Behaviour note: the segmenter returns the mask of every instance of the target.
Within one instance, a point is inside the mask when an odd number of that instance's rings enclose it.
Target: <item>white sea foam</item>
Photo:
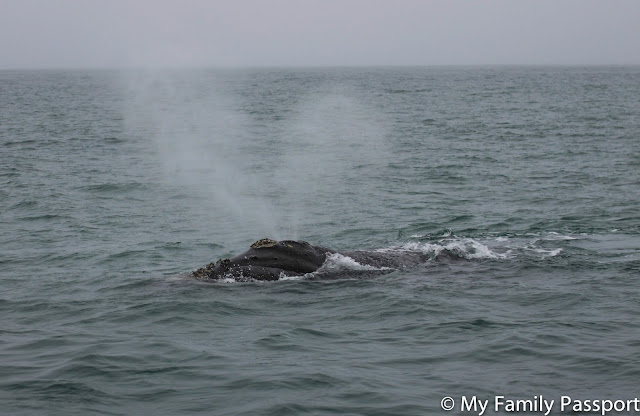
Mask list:
[[[359,271],[376,270],[392,270],[387,267],[382,267],[380,268],[369,265],[365,265],[358,262],[352,258],[339,253],[333,253],[328,256],[325,262],[317,272],[328,271],[333,271],[346,269],[347,270],[355,270]]]
[[[563,235],[556,232],[550,232],[542,239],[547,240],[575,240],[578,238],[571,236],[567,235]]]
[[[557,256],[558,255],[562,252],[562,248],[551,249],[533,248],[526,248],[526,250],[533,252],[538,253],[542,255],[542,258],[553,257]]]
[[[308,274],[302,275],[298,275],[290,276],[285,274],[287,273],[282,272],[280,275],[278,280],[283,281],[292,281],[304,279]]]
[[[529,237],[534,235],[535,239],[502,236],[481,240],[464,237],[451,237],[429,242],[408,242],[399,246],[375,250],[383,252],[389,252],[405,250],[424,253],[435,259],[444,252],[469,260],[488,259],[506,259],[515,257],[526,252],[540,254],[542,259],[557,256],[564,250],[559,247],[540,247],[539,243],[545,241],[566,241],[577,240],[578,238],[570,235],[566,235],[555,232],[541,234],[525,234]]]
[[[469,238],[455,238],[451,239],[444,239],[436,243],[426,243],[412,242],[406,243],[399,247],[387,249],[384,250],[390,251],[397,250],[416,251],[437,257],[443,250],[467,259],[501,259],[509,257],[511,253],[509,250],[503,253],[497,252],[493,250],[486,245],[476,240]]]

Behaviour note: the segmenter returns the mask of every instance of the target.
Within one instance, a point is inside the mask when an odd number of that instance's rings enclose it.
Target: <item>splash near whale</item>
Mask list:
[[[425,253],[410,251],[397,251],[393,252],[381,250],[368,251],[362,250],[339,252],[326,247],[312,245],[304,241],[285,240],[277,241],[265,238],[254,242],[247,251],[231,258],[221,259],[197,270],[192,273],[194,277],[204,280],[215,280],[232,279],[236,281],[273,281],[296,276],[302,276],[319,271],[325,267],[321,277],[330,278],[335,278],[336,274],[327,266],[328,260],[349,262],[356,266],[353,270],[365,271],[369,274],[376,274],[387,273],[400,268],[415,266],[426,261],[429,257]]]

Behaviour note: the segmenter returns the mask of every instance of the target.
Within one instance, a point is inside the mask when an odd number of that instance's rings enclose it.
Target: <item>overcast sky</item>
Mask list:
[[[197,66],[313,66],[373,65],[525,64],[640,64],[640,0],[273,0],[0,0],[0,68],[33,68]]]

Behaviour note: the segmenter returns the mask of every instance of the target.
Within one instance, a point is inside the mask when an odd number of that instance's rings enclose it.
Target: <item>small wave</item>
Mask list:
[[[563,235],[559,233],[555,232],[550,232],[545,236],[541,238],[544,240],[556,241],[561,240],[559,241],[566,240],[577,240],[577,238],[572,236],[567,235]]]
[[[533,248],[525,248],[525,250],[541,254],[543,259],[549,257],[554,257],[558,255],[562,252],[562,248],[551,249]]]
[[[147,252],[144,250],[126,250],[116,253],[110,254],[106,259],[106,261],[110,261],[122,259],[127,258],[136,257],[144,254]]]
[[[467,259],[503,259],[511,256],[511,251],[508,250],[502,254],[491,249],[486,245],[478,241],[471,238],[454,238],[452,239],[445,239],[439,242],[429,243],[410,242],[396,248],[386,249],[387,250],[394,250],[417,251],[435,258],[444,254],[452,255],[456,257]]]
[[[30,139],[26,139],[28,140],[21,140],[7,141],[3,143],[4,148],[5,147],[20,146],[27,145],[32,145],[39,144],[38,140]]]
[[[101,193],[120,192],[124,192],[146,188],[144,184],[137,182],[131,182],[129,183],[108,183],[89,185],[79,187],[78,189],[89,192]]]
[[[53,214],[43,214],[41,215],[27,216],[19,218],[20,221],[41,221],[45,220],[66,219],[70,217],[61,215]]]
[[[411,235],[410,238],[417,238],[422,241],[408,242],[394,249],[420,251],[428,255],[433,259],[449,257],[461,258],[469,260],[488,259],[510,259],[522,256],[534,256],[540,259],[546,259],[562,255],[575,242],[581,241],[588,237],[585,234],[553,231],[546,231],[515,233],[492,233],[471,238],[456,235],[450,230],[433,234],[419,235]]]
[[[433,233],[423,234],[413,234],[408,237],[410,238],[414,238],[423,240],[427,239],[428,240],[443,238],[450,237],[453,235],[453,231],[448,228],[441,231],[431,234]]]
[[[10,209],[23,209],[35,207],[39,204],[36,200],[24,200],[17,203],[10,207]]]
[[[307,275],[294,275],[290,276],[283,272],[282,272],[278,280],[281,281],[291,281],[300,280],[304,279]]]
[[[115,137],[105,137],[103,140],[103,142],[113,144],[117,144],[124,143],[127,141],[123,139]]]
[[[366,271],[372,271],[391,270],[389,267],[376,267],[374,266],[361,264],[352,258],[348,256],[337,253],[334,253],[326,257],[328,258],[323,265],[319,268],[317,272],[343,270]]]

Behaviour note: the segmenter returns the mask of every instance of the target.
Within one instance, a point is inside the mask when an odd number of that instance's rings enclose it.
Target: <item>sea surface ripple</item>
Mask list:
[[[0,413],[14,415],[412,415],[439,414],[443,396],[531,398],[634,399],[640,377],[640,214],[640,67],[617,67],[471,67],[122,71],[0,71]],[[189,278],[189,272],[213,260],[239,253],[260,237],[300,239],[337,249],[419,250],[430,258],[418,267],[365,277],[342,258],[329,266],[345,268],[344,278],[330,281],[308,278],[262,283],[209,283]]]

